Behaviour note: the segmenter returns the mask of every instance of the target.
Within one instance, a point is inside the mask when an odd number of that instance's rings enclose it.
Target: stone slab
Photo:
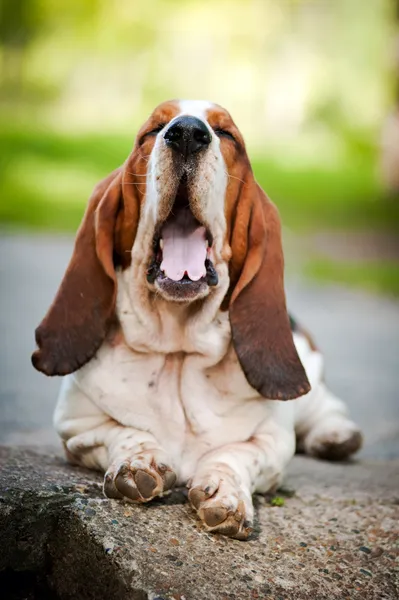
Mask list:
[[[14,598],[44,598],[114,600],[250,600],[260,598],[272,598],[276,600],[329,599],[395,599],[399,597],[399,548],[398,544],[399,502],[399,461],[368,461],[334,464],[298,457],[294,459],[279,497],[284,498],[284,506],[272,506],[269,498],[255,496],[257,517],[255,531],[250,541],[242,542],[206,533],[186,501],[185,490],[177,490],[168,497],[140,506],[107,499],[102,496],[100,475],[65,464],[61,457],[47,448],[42,453],[3,447],[0,453],[0,571],[8,575],[8,582],[16,581],[10,574],[20,570],[34,573],[37,588],[54,595],[8,596]]]

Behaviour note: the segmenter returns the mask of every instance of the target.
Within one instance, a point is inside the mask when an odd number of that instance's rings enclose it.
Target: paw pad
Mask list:
[[[218,487],[203,485],[196,486],[190,489],[189,494],[189,499],[207,530],[214,533],[217,533],[243,540],[247,539],[252,531],[252,525],[253,509],[251,498],[245,494],[236,486],[225,480],[221,480]]]
[[[172,488],[176,481],[176,475],[168,466],[163,464],[158,466],[154,461],[149,461],[146,466],[141,456],[141,460],[136,462],[127,460],[114,467],[112,465],[105,475],[104,482],[104,492],[107,497],[117,499],[126,498],[135,502],[146,502]]]

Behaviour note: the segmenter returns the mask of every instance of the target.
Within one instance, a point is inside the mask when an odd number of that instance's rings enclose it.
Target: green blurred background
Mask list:
[[[42,0],[0,0],[0,224],[3,230],[24,228],[75,232],[87,199],[95,183],[127,158],[137,130],[156,104],[171,97],[208,99],[226,106],[243,132],[258,180],[279,207],[283,221],[289,266],[321,280],[333,280],[399,296],[398,240],[399,206],[398,186],[383,173],[384,152],[399,155],[399,112],[396,105],[399,86],[398,2],[393,0]],[[391,170],[399,172],[399,156]]]

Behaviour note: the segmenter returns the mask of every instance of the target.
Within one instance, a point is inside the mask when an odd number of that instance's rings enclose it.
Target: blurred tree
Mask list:
[[[394,92],[393,105],[387,115],[383,122],[381,137],[380,160],[380,167],[381,177],[386,191],[390,199],[399,200],[399,0],[394,0],[396,25],[396,29],[393,48],[392,73],[394,80]]]
[[[20,94],[23,81],[23,70],[24,54],[32,41],[40,31],[42,23],[36,0],[1,0],[0,5],[0,42],[2,47],[0,69],[1,83],[2,91],[15,96]]]
[[[396,101],[399,106],[399,0],[395,0],[396,10],[396,24],[397,26],[395,52],[395,62],[394,64],[396,76]]]
[[[392,35],[393,7],[399,7],[399,0],[288,0],[282,3],[270,0],[131,0],[0,0],[0,85],[4,121],[14,117],[17,108],[19,118],[45,122],[81,130],[107,127],[123,131],[127,122],[140,123],[156,103],[168,97],[195,97],[212,99],[229,107],[250,141],[264,151],[267,143],[275,150],[279,143],[285,157],[287,139],[293,152],[298,144],[300,157],[305,157],[303,141],[306,137],[308,157],[313,161],[318,143],[330,148],[330,155],[337,157],[344,149],[346,138],[351,145],[361,137],[374,138],[392,88],[386,50]]]

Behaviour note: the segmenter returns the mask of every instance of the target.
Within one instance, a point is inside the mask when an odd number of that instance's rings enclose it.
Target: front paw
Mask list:
[[[161,462],[156,462],[152,454],[142,455],[115,463],[109,468],[105,475],[103,489],[106,496],[110,498],[123,499],[121,498],[140,503],[147,502],[169,490],[173,487],[176,481],[176,475],[172,469],[167,465]]]
[[[192,505],[196,510],[206,529],[211,532],[218,533],[241,540],[246,540],[252,531],[253,513],[253,508],[251,496],[243,490],[238,479],[232,474],[222,470],[213,471],[200,477],[195,477],[189,492],[189,499]]]

